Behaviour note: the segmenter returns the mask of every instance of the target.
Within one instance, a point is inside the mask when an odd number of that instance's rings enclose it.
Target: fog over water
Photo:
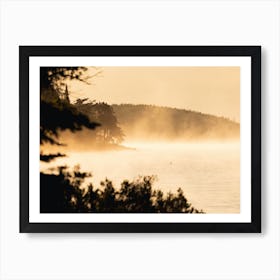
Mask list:
[[[134,149],[109,150],[105,151],[90,150],[82,151],[67,149],[67,157],[57,159],[49,163],[41,163],[41,170],[47,171],[46,169],[60,165],[65,165],[72,167],[79,164],[82,171],[92,172],[92,177],[88,179],[88,182],[93,182],[95,186],[99,186],[99,183],[106,178],[112,180],[115,187],[118,188],[124,179],[132,180],[140,175],[156,175],[157,177],[154,187],[159,188],[165,192],[171,191],[175,192],[180,186],[189,200],[195,208],[202,209],[208,213],[239,213],[240,209],[240,151],[239,142],[201,142],[197,143],[187,142],[126,142],[121,145]]]

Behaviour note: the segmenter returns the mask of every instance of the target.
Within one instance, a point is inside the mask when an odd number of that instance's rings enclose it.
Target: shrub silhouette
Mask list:
[[[183,191],[179,188],[175,194],[169,192],[166,196],[161,190],[154,190],[152,186],[155,180],[155,176],[147,176],[139,177],[133,181],[124,180],[119,189],[115,189],[111,181],[107,179],[101,182],[97,189],[91,183],[85,188],[80,187],[86,178],[92,176],[88,173],[80,172],[79,167],[75,167],[73,171],[69,172],[66,167],[63,166],[58,168],[58,175],[41,173],[40,176],[41,183],[40,200],[41,213],[204,213],[203,210],[196,209],[189,203],[184,195]]]

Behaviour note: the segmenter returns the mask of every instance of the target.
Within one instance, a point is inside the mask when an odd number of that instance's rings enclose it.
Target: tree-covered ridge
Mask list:
[[[117,190],[111,181],[107,179],[101,182],[99,187],[94,187],[91,183],[85,188],[81,188],[81,185],[90,174],[85,172],[81,172],[77,166],[71,173],[64,167],[58,167],[58,175],[52,174],[52,175],[40,173],[41,186],[40,193],[41,200],[40,209],[41,213],[204,213],[203,210],[195,209],[187,200],[181,188],[179,188],[175,194],[170,192],[165,194],[160,190],[153,189],[153,183],[155,178],[152,176],[144,176],[132,181],[124,180],[121,185]]]
[[[140,105],[124,104],[118,105],[114,104],[112,107],[118,120],[119,124],[127,138],[128,139],[157,140],[186,140],[231,139],[238,139],[240,132],[239,133],[240,124],[223,117],[219,117],[194,111],[174,108],[149,105]]]

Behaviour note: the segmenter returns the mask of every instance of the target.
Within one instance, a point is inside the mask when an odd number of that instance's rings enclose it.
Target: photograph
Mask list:
[[[240,67],[124,67],[112,67],[96,65],[88,67],[40,67],[40,213],[181,213],[196,214],[219,213],[240,213]]]

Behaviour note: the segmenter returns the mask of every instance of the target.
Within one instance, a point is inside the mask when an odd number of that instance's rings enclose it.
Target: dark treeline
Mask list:
[[[124,139],[124,134],[122,130],[118,125],[118,121],[115,115],[112,107],[106,103],[102,102],[92,102],[87,99],[77,99],[74,105],[77,110],[82,113],[86,115],[91,121],[96,122],[101,125],[95,129],[93,134],[91,132],[91,139],[94,139],[94,141],[99,143],[120,144]]]
[[[113,109],[121,127],[128,139],[145,140],[218,140],[236,139],[239,138],[239,124],[223,117],[218,117],[193,111],[173,108],[148,105],[142,105],[123,104],[119,105],[112,105]]]
[[[166,196],[161,190],[154,190],[152,186],[155,178],[151,176],[140,177],[136,180],[131,182],[124,180],[119,189],[115,189],[111,181],[107,179],[100,183],[100,187],[96,188],[90,183],[86,188],[81,188],[81,185],[90,174],[80,171],[77,166],[71,173],[64,167],[58,167],[58,175],[53,174],[51,175],[41,173],[41,193],[40,191],[41,200],[40,209],[41,213],[204,213],[202,210],[198,210],[191,206],[185,197],[180,187],[175,194],[169,192]]]

